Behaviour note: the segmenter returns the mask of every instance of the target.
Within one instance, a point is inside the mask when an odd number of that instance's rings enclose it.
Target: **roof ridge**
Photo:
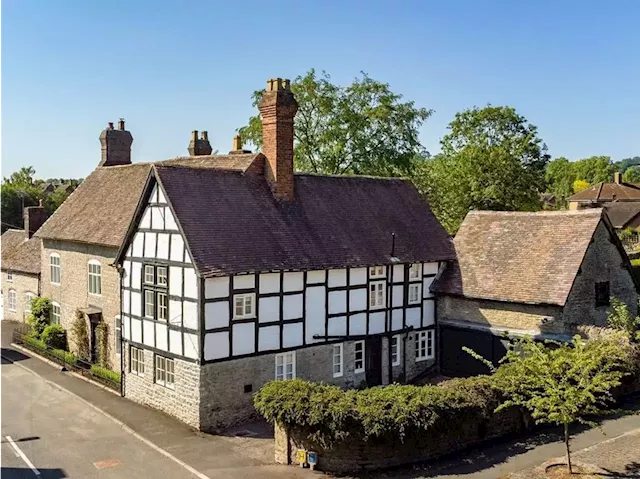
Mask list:
[[[409,178],[405,177],[392,177],[369,175],[345,174],[330,174],[310,172],[294,172],[295,177],[296,176],[323,177],[328,178],[363,179],[368,179],[390,181],[409,181]]]
[[[590,215],[597,216],[596,215],[601,215],[604,208],[601,207],[597,208],[590,208],[578,210],[541,211],[513,211],[491,210],[470,210],[467,215],[484,215],[489,216],[493,215],[498,216],[498,215],[507,216],[558,216],[581,215],[587,216]]]

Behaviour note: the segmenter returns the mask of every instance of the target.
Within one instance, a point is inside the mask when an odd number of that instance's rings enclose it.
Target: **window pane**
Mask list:
[[[245,299],[245,309],[244,314],[247,315],[251,315],[252,313],[252,297],[250,296],[246,296]]]
[[[152,284],[154,283],[154,267],[149,265],[145,265],[145,274],[144,279],[145,283]]]
[[[153,291],[145,290],[145,317],[154,317],[155,313],[155,294]]]
[[[167,268],[165,267],[158,267],[157,270],[157,284],[162,286],[166,286],[167,284]]]

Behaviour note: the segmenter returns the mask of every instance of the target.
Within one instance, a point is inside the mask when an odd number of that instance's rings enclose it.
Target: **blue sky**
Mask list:
[[[191,129],[208,130],[215,150],[229,151],[234,133],[254,112],[249,95],[273,76],[292,78],[312,68],[327,71],[336,83],[347,84],[363,70],[419,105],[436,111],[421,129],[421,140],[431,153],[439,151],[439,141],[456,112],[475,105],[511,105],[538,128],[552,155],[577,159],[593,155],[609,155],[615,160],[640,154],[640,0],[618,0],[614,2],[575,0],[523,2],[510,0],[370,1],[177,1],[3,0],[2,5],[2,173],[4,177],[24,165],[33,165],[39,177],[84,177],[98,164],[100,153],[98,135],[107,122],[123,117],[134,137],[133,161],[151,161],[185,154]]]

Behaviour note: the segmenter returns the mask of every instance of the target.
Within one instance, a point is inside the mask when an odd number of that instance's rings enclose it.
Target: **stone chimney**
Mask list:
[[[240,135],[235,135],[233,139],[233,141],[232,150],[228,153],[231,154],[243,154],[252,153],[250,152],[252,151],[243,149],[243,145],[242,140]]]
[[[44,223],[48,217],[45,209],[43,206],[41,199],[38,206],[32,206],[24,208],[24,226],[26,239],[30,239],[33,235]]]
[[[262,150],[267,159],[265,167],[265,176],[271,187],[273,193],[276,198],[284,200],[294,200],[294,167],[293,163],[294,157],[293,151],[294,141],[294,117],[297,111],[298,105],[293,94],[290,89],[290,80],[277,78],[268,80],[267,87],[259,106],[262,119],[263,131],[263,143]]]
[[[622,173],[618,172],[615,172],[614,175],[614,180],[616,184],[621,184],[622,182]]]
[[[211,155],[212,151],[212,148],[208,138],[208,131],[201,131],[201,136],[202,137],[198,138],[198,130],[193,130],[191,136],[191,140],[188,147],[188,151],[190,156],[194,156]]]
[[[105,130],[102,131],[100,138],[102,154],[99,166],[105,166],[126,165],[131,164],[131,147],[133,140],[131,133],[125,129],[125,122],[121,118],[118,123],[118,130],[114,129],[114,125],[111,121]]]

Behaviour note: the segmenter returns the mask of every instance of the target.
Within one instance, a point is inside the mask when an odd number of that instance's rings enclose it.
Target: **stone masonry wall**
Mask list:
[[[611,235],[602,221],[596,229],[593,241],[588,249],[582,264],[580,272],[577,276],[565,307],[565,321],[571,325],[579,325],[590,324],[600,326],[606,325],[606,319],[609,306],[595,306],[595,282],[610,281],[610,295],[616,297],[627,304],[634,316],[637,311],[637,293],[630,271],[625,268],[623,258],[615,244],[610,241]]]
[[[1,274],[2,278],[1,282],[3,303],[3,309],[4,319],[25,322],[28,316],[26,309],[26,293],[32,293],[37,296],[39,291],[39,277],[36,275],[31,275],[13,272],[13,282],[7,281],[7,271],[3,270]],[[17,295],[17,306],[16,311],[10,311],[8,307],[8,294],[11,289],[15,290]]]
[[[565,331],[565,325],[563,319],[562,308],[558,306],[545,306],[472,299],[450,296],[441,296],[437,302],[437,314],[440,319],[460,320],[483,324],[493,327],[498,327],[527,330],[539,330],[543,332],[549,332],[560,333]],[[553,317],[554,319],[543,324],[543,318]]]
[[[76,316],[76,309],[91,306],[101,308],[103,321],[108,324],[110,368],[120,371],[120,357],[116,354],[115,343],[115,317],[120,314],[120,299],[119,276],[115,267],[110,266],[114,261],[117,252],[116,248],[78,243],[44,240],[42,251],[42,295],[60,304],[61,308],[61,325],[69,331]],[[101,295],[88,294],[88,263],[91,259],[101,262]],[[60,255],[61,268],[61,285],[56,285],[51,283],[49,259],[51,253],[56,253]],[[69,336],[70,344],[74,339]]]
[[[197,363],[174,359],[175,388],[171,389],[155,382],[154,353],[148,350],[144,351],[145,363],[145,371],[144,376],[139,376],[129,372],[129,347],[125,343],[125,359],[124,392],[125,397],[136,402],[158,409],[178,419],[195,428],[200,428],[200,367]]]
[[[253,406],[253,395],[266,383],[275,378],[275,353],[258,356],[202,365],[200,385],[201,428],[206,431],[214,431],[229,425],[236,424],[256,417],[256,412]],[[359,387],[365,380],[366,373],[356,373],[354,364],[355,350],[354,341],[344,341],[343,346],[343,377],[333,378],[333,344],[303,348],[296,351],[296,377],[310,381],[334,384],[343,388]],[[412,334],[406,345],[407,378],[410,379],[433,365],[434,360],[415,362],[415,342]],[[382,366],[383,383],[387,383],[387,373],[386,338],[383,342]],[[403,374],[402,359],[400,365],[392,367],[395,381]],[[245,386],[250,386],[250,390],[245,393]]]

